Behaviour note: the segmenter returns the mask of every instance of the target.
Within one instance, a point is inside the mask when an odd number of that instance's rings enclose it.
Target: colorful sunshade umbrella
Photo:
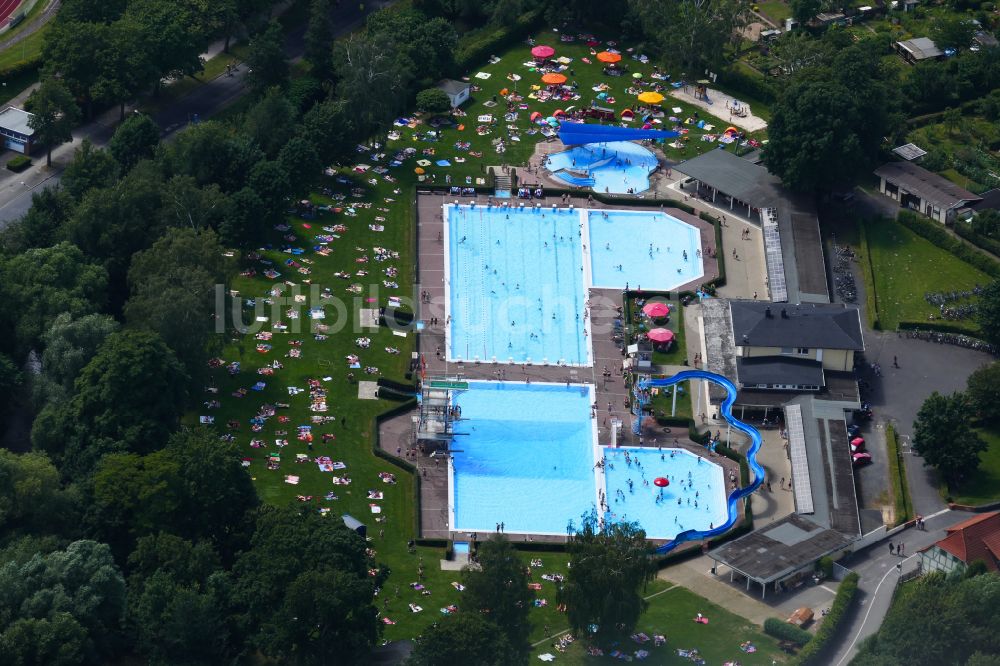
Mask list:
[[[659,104],[664,101],[665,97],[660,93],[653,91],[647,91],[638,95],[637,99],[641,102],[647,104],[652,104],[654,105]]]
[[[661,302],[649,302],[643,307],[642,312],[648,316],[656,318],[664,317],[669,315],[670,309],[668,304]]]
[[[559,73],[547,73],[542,76],[541,79],[545,84],[553,85],[562,84],[566,82],[568,78],[564,75]]]
[[[621,55],[617,53],[613,53],[606,51],[604,51],[597,54],[597,59],[601,62],[610,64],[619,62],[621,59]]]
[[[648,336],[651,341],[655,342],[664,343],[671,342],[675,336],[674,332],[668,329],[660,328],[649,330]]]
[[[536,58],[549,58],[554,55],[555,51],[553,47],[546,45],[538,45],[531,49],[531,54]]]

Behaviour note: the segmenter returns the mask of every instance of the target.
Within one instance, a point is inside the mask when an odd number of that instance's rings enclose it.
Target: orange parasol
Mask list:
[[[618,63],[621,59],[621,55],[617,53],[613,53],[606,51],[597,54],[597,59],[604,63]]]
[[[547,73],[541,77],[542,82],[550,85],[561,84],[565,83],[567,81],[567,77],[565,75],[557,73]]]

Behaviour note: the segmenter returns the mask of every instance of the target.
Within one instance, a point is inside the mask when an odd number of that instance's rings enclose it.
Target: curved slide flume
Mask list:
[[[657,554],[663,554],[669,552],[682,543],[710,538],[725,533],[738,521],[737,505],[739,501],[756,491],[764,481],[765,473],[756,456],[762,444],[762,438],[758,430],[734,417],[732,413],[732,407],[737,397],[737,386],[723,375],[699,370],[686,370],[667,378],[642,380],[638,387],[643,390],[655,387],[666,387],[692,379],[700,379],[715,383],[726,389],[727,394],[720,407],[721,416],[734,428],[746,434],[751,439],[751,445],[746,454],[748,464],[753,473],[753,481],[747,486],[738,489],[727,497],[727,523],[709,530],[690,530],[680,533],[672,540],[656,549]]]

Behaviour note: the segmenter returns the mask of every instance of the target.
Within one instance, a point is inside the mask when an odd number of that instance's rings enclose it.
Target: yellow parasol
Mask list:
[[[666,98],[661,94],[654,91],[647,91],[638,95],[638,100],[643,103],[655,105],[661,103]]]

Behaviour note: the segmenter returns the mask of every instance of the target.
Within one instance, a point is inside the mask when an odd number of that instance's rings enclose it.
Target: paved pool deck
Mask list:
[[[639,437],[632,434],[632,416],[624,407],[627,394],[624,381],[622,352],[608,334],[595,334],[590,341],[594,354],[593,367],[570,367],[481,363],[450,363],[438,352],[445,347],[445,259],[442,238],[443,225],[442,204],[456,200],[456,196],[440,193],[417,193],[418,226],[417,231],[418,283],[414,294],[429,293],[429,302],[421,302],[417,316],[426,326],[418,335],[418,352],[426,363],[426,375],[460,376],[465,379],[586,383],[596,386],[598,437],[602,445],[611,444],[613,419],[622,419],[619,445],[639,446]],[[420,479],[420,535],[424,538],[469,538],[470,534],[454,533],[448,527],[448,464],[442,457],[430,458],[411,450],[414,411],[384,420],[380,429],[380,447],[391,455],[402,449],[407,461],[417,466]],[[622,292],[617,290],[595,289],[590,292],[592,330],[612,329],[611,320],[617,316],[616,307],[622,304]],[[667,434],[658,427],[643,427],[642,441],[645,446],[677,446],[704,454],[704,449],[675,428]],[[699,229],[703,247],[715,246],[715,226],[677,209],[666,208],[665,212]],[[658,211],[658,207],[619,205],[588,204],[587,195],[571,198],[570,203],[579,208],[611,208],[627,210]],[[705,256],[704,277],[682,286],[680,290],[691,289],[719,275],[715,258]],[[566,537],[549,537],[509,534],[516,541],[564,541]],[[564,205],[559,196],[534,200],[545,206]],[[712,460],[723,466],[726,476],[735,463],[720,456]],[[486,204],[486,196],[458,198],[463,203]],[[609,378],[602,376],[605,366],[612,372]],[[428,324],[433,317],[441,321],[436,326]]]

